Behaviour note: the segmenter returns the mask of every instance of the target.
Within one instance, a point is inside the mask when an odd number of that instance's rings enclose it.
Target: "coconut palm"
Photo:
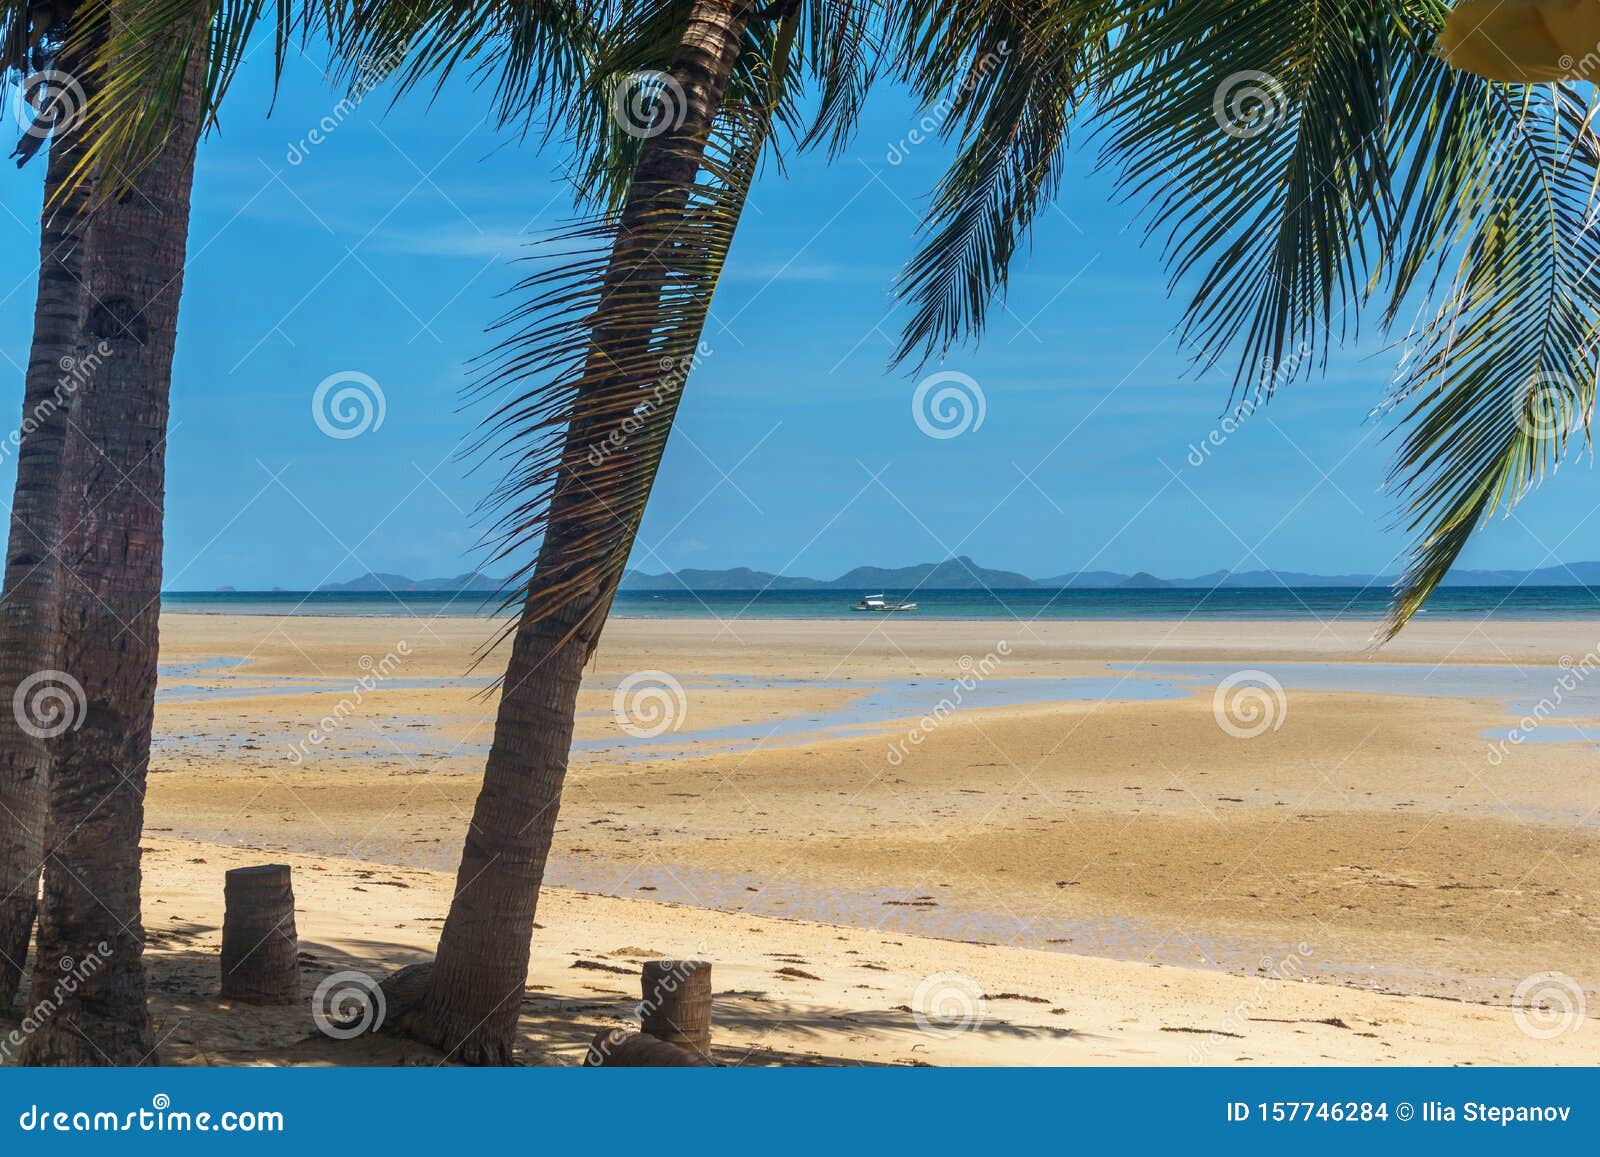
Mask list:
[[[657,0],[608,6],[584,76],[584,100],[569,102],[564,121],[577,141],[580,198],[596,211],[566,235],[578,256],[519,285],[528,302],[500,323],[509,330],[480,385],[499,392],[488,449],[509,462],[506,480],[493,497],[500,554],[534,559],[519,574],[520,600],[490,753],[430,983],[410,1030],[460,1062],[508,1063],[525,980],[537,901],[559,809],[582,671],[594,650],[637,531],[743,205],[776,126],[792,129],[808,143],[841,143],[871,77],[866,18],[873,5],[813,0]],[[358,45],[362,55],[385,52],[395,43],[414,46],[416,77],[464,56],[489,56],[500,35],[492,20],[450,8],[450,17],[421,37],[403,22]],[[798,61],[816,78],[820,115],[806,133],[786,82]],[[501,80],[502,91],[519,92],[522,82]]]
[[[600,213],[568,235],[581,257],[521,284],[530,302],[501,323],[514,328],[480,383],[483,391],[506,390],[492,421],[505,437],[492,445],[510,460],[507,479],[490,501],[499,504],[502,557],[533,547],[534,561],[519,573],[522,597],[485,777],[469,828],[456,890],[422,1007],[407,1019],[412,1032],[467,1063],[505,1063],[511,1056],[538,897],[559,809],[582,670],[592,654],[637,531],[743,205],[775,125],[795,129],[804,145],[843,146],[877,71],[885,5],[806,0],[760,5],[739,0],[658,0],[609,6],[601,21],[605,34],[588,60],[587,99],[569,106],[567,122],[578,144],[577,183]],[[505,116],[519,115],[523,72],[538,56],[504,50],[495,13],[447,3],[441,10],[391,9],[344,50],[358,58],[413,51],[406,87],[469,60],[498,73]],[[787,78],[803,69],[815,83],[816,118],[807,127],[796,117]],[[956,61],[952,76],[985,86],[986,55]],[[997,26],[980,21],[959,33],[998,46]],[[661,99],[634,103],[640,75],[653,77]]]
[[[63,537],[62,550],[73,571],[60,605],[62,671],[72,673],[81,689],[80,717],[55,740],[44,845],[48,850],[29,1009],[49,1000],[53,1009],[23,1046],[24,1063],[66,1065],[137,1065],[154,1061],[141,956],[140,842],[155,693],[168,392],[181,288],[204,56],[196,52],[169,138],[133,181],[132,192],[95,210],[85,262],[86,335],[109,350],[75,417],[62,467],[62,486],[71,509],[80,513]],[[65,996],[52,989],[61,959],[87,960],[93,952],[105,961]]]
[[[79,343],[86,187],[61,195],[82,153],[82,134],[76,131],[82,88],[52,87],[51,76],[84,72],[64,53],[71,8],[17,4],[0,7],[0,65],[29,85],[37,114],[14,154],[24,163],[49,141],[34,329],[15,449],[17,471],[0,609],[0,701],[10,705],[31,675],[60,668],[56,626],[60,589],[60,469],[70,409],[89,363]],[[0,1014],[10,1008],[21,980],[35,916],[42,853],[47,751],[43,736],[54,721],[39,716],[26,730],[11,712],[0,712]]]
[[[35,748],[6,733],[4,770],[20,808],[5,818],[7,863],[17,911],[7,914],[8,954],[15,968],[26,949],[29,910],[42,860],[44,880],[30,1007],[41,1027],[28,1037],[23,1060],[43,1064],[139,1064],[154,1058],[145,1005],[139,896],[139,847],[156,675],[166,423],[196,141],[229,78],[261,6],[250,0],[87,0],[69,9],[16,6],[6,9],[5,37],[53,46],[75,67],[69,87],[83,102],[71,136],[52,144],[46,211],[69,212],[78,244],[73,253],[75,294],[50,320],[87,372],[79,376],[69,407],[51,431],[60,435],[28,470],[29,498],[12,541],[7,580],[29,552],[50,558],[46,579],[8,588],[9,619],[29,628],[8,638],[10,670],[48,667],[55,698],[42,718],[30,717],[21,697],[4,724],[47,739],[44,765]],[[59,960],[101,960],[78,984],[62,984]],[[279,41],[312,21],[291,21],[280,11]],[[45,765],[48,805],[40,812],[40,767]]]

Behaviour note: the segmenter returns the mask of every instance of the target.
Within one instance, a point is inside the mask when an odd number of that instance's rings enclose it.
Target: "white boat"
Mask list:
[[[892,601],[886,600],[884,594],[865,595],[853,606],[853,610],[857,611],[885,613],[889,612],[912,611],[917,608],[916,602]]]

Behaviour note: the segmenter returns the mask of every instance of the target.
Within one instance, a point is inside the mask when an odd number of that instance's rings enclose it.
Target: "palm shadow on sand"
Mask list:
[[[341,945],[301,941],[302,1001],[293,1006],[253,1006],[219,999],[215,926],[177,922],[147,932],[147,961],[153,1020],[163,1063],[182,1065],[430,1066],[451,1063],[439,1050],[382,1032],[338,1041],[317,1033],[311,1017],[312,996],[321,980],[339,971],[354,970],[378,978],[423,958],[412,945],[362,941],[357,955]],[[777,992],[744,991],[719,993],[712,1004],[717,1035],[712,1054],[721,1065],[862,1065],[829,1044],[848,1036],[879,1035],[900,1055],[890,1063],[919,1064],[918,1054],[934,1039],[908,1006],[891,1009],[837,1008],[792,1000]],[[592,1038],[603,1029],[637,1026],[638,992],[620,975],[614,980],[575,973],[568,993],[530,989],[524,995],[518,1042],[518,1060],[531,1065],[579,1064]],[[1015,1040],[1090,1040],[1092,1036],[1071,1029],[1013,1024],[991,1013],[967,1031]],[[785,1048],[769,1043],[781,1031]]]

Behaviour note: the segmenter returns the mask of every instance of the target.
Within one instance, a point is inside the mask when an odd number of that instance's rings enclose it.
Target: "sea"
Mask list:
[[[892,618],[952,620],[1380,620],[1388,612],[1388,588],[1280,588],[936,590],[882,591],[889,599],[910,598],[918,609]],[[502,596],[480,592],[226,592],[164,592],[161,606],[166,613],[285,616],[470,617],[504,614]],[[621,591],[614,602],[612,617],[660,619],[843,619],[867,617],[850,607],[865,591]],[[1461,587],[1441,588],[1420,614],[1421,619],[1600,619],[1600,588],[1576,586],[1544,587]]]

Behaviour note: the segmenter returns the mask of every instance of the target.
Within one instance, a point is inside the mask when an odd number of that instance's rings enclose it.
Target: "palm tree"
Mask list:
[[[168,392],[183,271],[205,54],[195,51],[188,62],[186,82],[167,140],[133,179],[129,193],[97,205],[84,262],[85,336],[108,351],[74,418],[60,474],[67,501],[78,517],[61,542],[73,574],[60,599],[61,666],[82,688],[77,720],[55,740],[45,839],[47,857],[29,1009],[51,1008],[24,1044],[24,1063],[63,1065],[139,1065],[153,1060],[142,963],[139,850],[155,693]],[[66,992],[50,986],[62,959],[87,960],[94,952],[104,961]]]
[[[454,1060],[478,1064],[511,1060],[537,902],[559,809],[582,670],[592,653],[628,558],[744,203],[775,126],[793,128],[804,146],[843,146],[876,70],[868,33],[878,5],[834,0],[656,0],[608,6],[587,69],[587,100],[567,103],[567,120],[579,145],[577,185],[598,214],[568,234],[581,256],[518,287],[531,300],[501,323],[514,327],[480,386],[486,391],[517,385],[490,422],[504,436],[490,447],[512,461],[507,480],[490,502],[503,502],[501,558],[537,544],[532,564],[518,574],[522,595],[485,778],[468,833],[453,899],[426,994],[408,1027]],[[498,32],[490,19],[433,26],[414,68],[420,77],[442,59],[444,72]],[[817,118],[805,132],[785,79],[803,63],[817,83]],[[513,67],[500,90],[518,95],[526,86]],[[410,29],[391,39],[411,46]]]
[[[1270,363],[1270,384],[1312,371],[1350,312],[1386,290],[1385,322],[1454,274],[1444,307],[1423,325],[1399,388],[1414,425],[1397,466],[1425,534],[1396,600],[1391,633],[1427,598],[1481,517],[1530,483],[1566,434],[1529,434],[1529,380],[1562,382],[1549,408],[1586,415],[1593,391],[1595,237],[1585,226],[1597,151],[1572,93],[1511,91],[1453,70],[1431,53],[1447,9],[1436,0],[1217,0],[1213,3],[1065,0],[1033,5],[980,0],[961,5],[805,5],[808,48],[831,52],[823,104],[847,130],[874,70],[864,47],[869,26],[902,79],[941,113],[957,152],[924,224],[925,243],[899,285],[913,310],[898,360],[941,353],[978,333],[1034,216],[1056,192],[1069,128],[1080,114],[1099,122],[1105,155],[1165,242],[1176,275],[1199,278],[1184,332],[1204,364],[1237,355],[1242,381]],[[514,638],[485,784],[477,802],[433,979],[416,1030],[458,1060],[495,1063],[509,1059],[537,898],[559,805],[578,685],[626,559],[676,410],[681,381],[658,406],[660,353],[692,354],[767,121],[721,167],[704,160],[689,199],[663,182],[689,180],[691,156],[716,129],[744,27],[795,9],[724,2],[653,6],[657,17],[688,6],[699,30],[671,62],[671,84],[690,98],[681,126],[644,142],[615,234],[609,255],[525,284],[535,294],[500,371],[540,382],[498,411],[518,460],[507,486],[511,542],[542,534]],[[605,439],[627,419],[633,427],[621,444]]]
[[[39,1026],[28,1038],[22,1056],[30,1064],[140,1064],[153,1060],[142,968],[139,850],[156,678],[166,427],[196,142],[235,68],[261,6],[250,0],[216,5],[210,0],[99,0],[74,9],[62,51],[80,65],[81,84],[91,97],[81,113],[79,147],[52,156],[53,196],[80,211],[77,304],[69,322],[73,349],[95,351],[94,373],[80,382],[56,459],[40,465],[57,506],[27,531],[59,537],[61,572],[52,603],[33,602],[25,613],[52,641],[68,696],[65,723],[52,728],[42,846],[44,886],[29,1007]],[[100,960],[72,985],[62,984],[59,961]],[[309,33],[317,8],[310,4],[303,21],[280,21],[279,49],[296,28]]]
[[[519,328],[503,346],[496,378],[540,379],[532,390],[501,405],[498,416],[509,432],[504,447],[516,457],[506,529],[513,543],[540,534],[504,679],[493,741],[429,986],[411,1031],[466,1064],[509,1064],[525,980],[537,901],[555,825],[570,747],[579,684],[620,579],[679,400],[676,384],[663,389],[664,367],[689,367],[743,200],[765,142],[772,105],[754,108],[726,100],[749,37],[767,32],[749,27],[756,5],[749,0],[696,0],[647,13],[648,22],[675,42],[658,99],[639,128],[643,138],[616,216],[583,226],[573,235],[592,255],[522,285],[534,302],[508,319]],[[776,43],[782,61],[795,34],[791,4]],[[609,443],[614,452],[597,458],[594,449]],[[635,51],[650,36],[626,38]],[[620,441],[611,437],[632,419]]]
[[[61,462],[72,400],[95,362],[80,345],[80,309],[87,187],[67,191],[68,179],[82,155],[82,135],[74,131],[84,92],[81,87],[46,91],[34,98],[40,114],[17,148],[20,165],[49,139],[34,328],[16,444],[17,472],[0,609],[0,702],[11,705],[31,675],[60,668],[56,628],[61,579],[59,552]],[[35,713],[26,729],[14,711],[0,711],[0,1015],[10,1009],[20,984],[36,912],[42,851],[47,749],[44,739],[55,719]],[[17,3],[0,8],[0,66],[47,88],[46,73],[73,76],[85,71],[63,52],[70,11]]]

